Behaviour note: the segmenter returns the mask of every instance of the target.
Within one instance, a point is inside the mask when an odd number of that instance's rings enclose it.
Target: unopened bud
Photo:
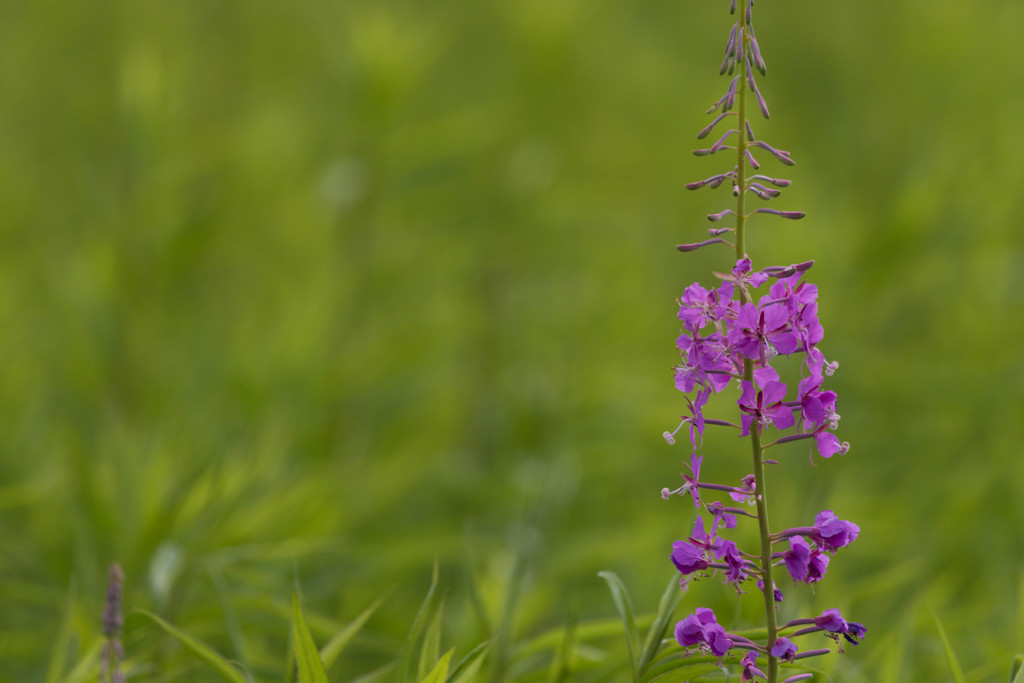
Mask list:
[[[715,238],[696,243],[682,244],[676,245],[676,249],[682,252],[689,252],[694,251],[702,247],[717,243],[723,243],[727,244],[729,243],[720,238]]]

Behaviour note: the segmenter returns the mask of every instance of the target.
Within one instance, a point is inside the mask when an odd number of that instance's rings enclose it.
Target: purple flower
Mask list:
[[[769,289],[770,296],[775,300],[784,300],[789,310],[794,313],[804,306],[817,300],[818,290],[816,285],[801,280],[804,272],[796,272],[792,275],[778,278]]]
[[[674,631],[677,642],[684,647],[700,645],[719,657],[723,656],[733,647],[734,643],[724,629],[717,623],[714,613],[709,608],[697,608],[694,614],[688,616],[677,624]]]
[[[755,392],[753,383],[745,380],[742,383],[742,394],[738,402],[740,409],[743,414],[741,421],[742,428],[741,435],[749,435],[751,425],[756,424],[759,432],[762,426],[773,424],[780,429],[786,429],[793,426],[795,422],[791,408],[783,404],[786,393],[786,385],[780,382],[771,381],[766,383],[763,390]]]
[[[841,615],[840,610],[836,608],[826,609],[819,617],[814,618],[815,625],[831,633],[844,633],[848,630],[848,625]]]
[[[671,560],[678,570],[685,576],[708,568],[709,562],[704,558],[704,553],[696,548],[688,542],[682,540],[673,542],[673,550],[671,554]]]
[[[817,514],[811,537],[819,547],[825,550],[833,551],[852,543],[859,535],[859,526],[851,522],[839,520],[832,510],[826,510]]]
[[[741,285],[747,284],[752,288],[756,289],[768,279],[768,275],[758,271],[753,271],[751,259],[745,257],[738,260],[732,270],[731,276],[717,275],[728,282],[735,283]]]
[[[729,383],[733,367],[726,356],[719,336],[715,333],[703,339],[698,333],[682,334],[676,340],[684,362],[676,367],[675,380],[677,389],[685,393],[690,393],[698,386],[712,388],[715,392],[720,391]]]
[[[849,442],[840,442],[836,436],[827,430],[827,425],[822,425],[813,431],[817,450],[823,457],[828,458],[838,453],[842,455],[849,451]]]
[[[737,323],[729,333],[730,344],[746,357],[765,363],[779,353],[791,354],[799,348],[799,341],[791,330],[789,317],[784,307],[779,305],[767,305],[760,309],[748,302],[740,308]]]
[[[716,501],[707,505],[707,510],[715,517],[716,523],[728,529],[734,529],[737,525],[737,519],[735,515],[729,512],[721,502]]]
[[[792,661],[793,657],[796,653],[798,649],[791,641],[783,637],[781,637],[776,640],[770,651],[772,656],[780,658],[786,661]]]
[[[816,548],[812,549],[802,536],[792,536],[790,540],[790,549],[783,553],[783,560],[794,582],[801,581],[809,584],[819,581],[824,576],[830,559]]]
[[[783,594],[777,587],[773,587],[773,597],[775,602],[780,603],[784,600]],[[764,583],[762,579],[757,579],[757,585],[759,590],[764,591]]]
[[[700,468],[703,458],[702,456],[698,457],[695,452],[691,454],[690,475],[683,473],[684,483],[681,487],[671,492],[666,488],[662,490],[661,494],[663,499],[667,499],[674,494],[681,496],[690,495],[696,507],[700,509],[701,503],[699,492],[699,476]]]
[[[818,307],[817,303],[811,303],[802,307],[797,315],[792,320],[792,326],[796,335],[800,340],[800,347],[805,350],[812,348],[822,340],[824,336],[823,328],[817,316]]]
[[[856,622],[848,622],[847,626],[847,630],[843,635],[847,641],[854,645],[858,645],[860,640],[864,638],[866,634],[866,629],[864,625]]]
[[[698,444],[698,440],[702,439],[705,425],[703,414],[703,408],[706,404],[710,396],[711,390],[706,388],[698,391],[694,400],[687,399],[688,404],[691,414],[689,430],[692,444],[695,450]]]
[[[700,620],[698,614],[692,614],[677,623],[674,632],[677,642],[683,647],[689,647],[695,645],[704,641],[703,625]],[[701,610],[706,608],[699,608],[698,612]]]
[[[752,473],[744,476],[739,487],[741,492],[734,491],[729,493],[730,498],[735,501],[741,503],[745,501],[749,504],[754,504],[754,496],[756,489],[756,478]]]
[[[800,403],[804,428],[808,429],[825,425],[831,422],[835,413],[837,394],[832,391],[820,391],[823,378],[821,374],[813,374],[802,379],[798,387],[797,399]]]
[[[794,581],[803,581],[807,575],[807,567],[810,556],[810,545],[800,536],[790,537],[790,549],[783,554],[783,559],[790,574]]]
[[[708,291],[698,283],[692,283],[685,291],[679,302],[680,306],[678,316],[688,330],[695,332],[715,322],[721,309],[718,303],[717,290]]]
[[[727,566],[726,575],[728,584],[738,585],[747,578],[745,563],[735,543],[729,540],[724,540],[721,545],[719,551],[719,557],[724,561]]]
[[[740,661],[743,668],[741,682],[744,683],[756,680],[754,676],[767,680],[767,676],[757,668],[755,664],[759,654],[756,650],[749,650]]]
[[[698,516],[695,522],[692,534],[689,538],[690,543],[699,548],[718,556],[720,546],[723,541],[716,537],[717,525],[717,518],[713,525],[710,535],[705,532],[702,516]]]
[[[723,656],[734,646],[734,642],[728,636],[723,627],[716,623],[706,626],[704,633],[707,644],[712,653],[719,657]]]

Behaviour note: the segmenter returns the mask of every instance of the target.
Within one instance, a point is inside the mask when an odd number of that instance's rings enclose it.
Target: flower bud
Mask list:
[[[720,238],[714,238],[697,243],[681,244],[676,245],[676,249],[682,252],[687,252],[694,251],[702,247],[717,243],[724,243],[728,244],[726,241]]]

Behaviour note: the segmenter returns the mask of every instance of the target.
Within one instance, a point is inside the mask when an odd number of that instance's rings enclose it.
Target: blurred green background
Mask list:
[[[445,643],[465,652],[497,627],[510,639],[615,611],[597,570],[615,569],[631,587],[638,611],[652,611],[671,572],[667,551],[692,523],[692,506],[660,500],[659,489],[676,483],[687,449],[663,443],[684,405],[672,382],[677,297],[688,283],[730,266],[727,249],[680,255],[672,245],[703,238],[706,213],[729,205],[728,191],[687,193],[682,185],[724,169],[725,159],[692,157],[705,112],[728,82],[715,76],[730,23],[725,0],[460,0],[65,2],[0,4],[0,476],[0,681],[41,680],[62,618],[85,644],[98,633],[107,565],[119,560],[128,575],[126,606],[151,608],[248,666],[257,680],[280,680],[286,661],[290,589],[299,581],[319,639],[391,588],[392,593],[331,675],[346,681],[387,661],[407,634],[437,558],[447,595]],[[760,83],[773,115],[754,132],[795,155],[795,169],[765,168],[795,182],[775,205],[809,212],[804,222],[757,220],[748,247],[758,265],[815,259],[827,356],[841,362],[834,379],[850,454],[810,466],[802,446],[792,446],[770,478],[774,526],[804,525],[823,507],[862,525],[861,539],[838,555],[817,592],[787,590],[786,617],[835,605],[870,629],[862,647],[821,664],[843,681],[942,680],[950,677],[932,609],[944,626],[970,681],[1005,680],[1012,654],[1024,649],[1024,227],[1022,3],[989,0],[968,2],[758,2],[754,21],[770,73]],[[127,617],[126,647],[139,680],[213,680],[139,617]],[[737,601],[716,579],[690,589],[679,615],[707,603],[745,625],[757,625],[757,596]],[[747,447],[721,435],[708,438],[705,472],[731,481],[749,471]],[[609,641],[607,667],[627,657],[621,643]]]

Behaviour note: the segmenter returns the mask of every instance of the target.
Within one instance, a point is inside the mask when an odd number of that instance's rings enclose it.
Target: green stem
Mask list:
[[[767,644],[769,651],[778,636],[777,614],[775,609],[771,543],[767,509],[766,480],[763,453],[758,424],[753,424],[750,435],[752,449],[756,494],[756,505],[761,547],[761,562],[767,633]],[[737,159],[736,258],[741,259],[746,256],[745,239],[746,218],[745,201],[747,186],[747,165],[746,154],[748,143],[746,130],[748,65],[745,57],[748,46],[747,28],[749,19],[747,11],[747,3],[741,0],[740,28],[738,37],[741,46],[739,82],[737,86],[739,142],[737,146]],[[778,678],[779,661],[768,652],[767,683],[776,683]],[[743,378],[753,383],[753,361],[745,358]],[[744,286],[740,286],[740,295],[742,303],[752,303],[751,296]]]

